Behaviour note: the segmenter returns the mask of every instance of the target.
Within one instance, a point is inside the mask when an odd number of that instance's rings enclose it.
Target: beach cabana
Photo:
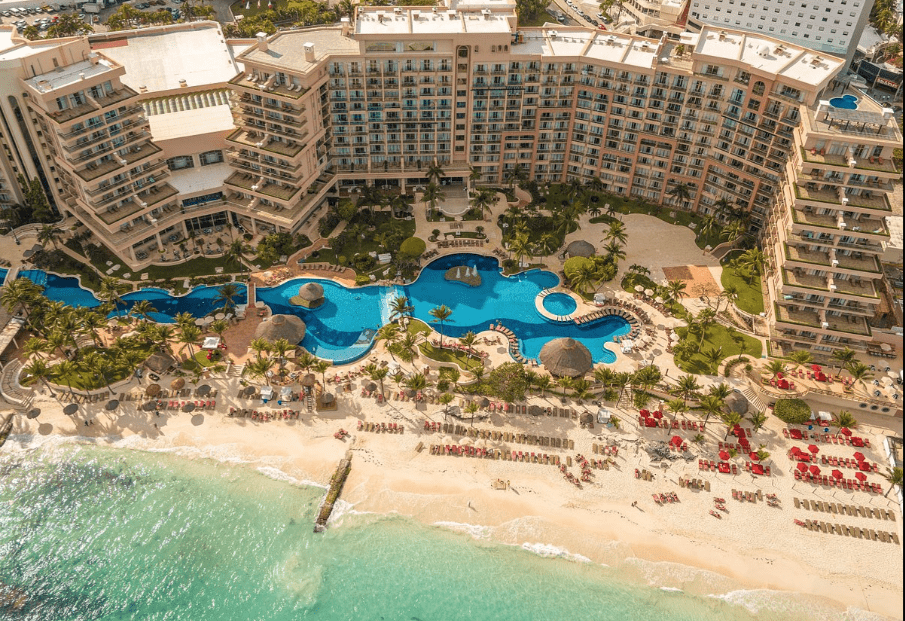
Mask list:
[[[325,302],[324,291],[323,287],[319,284],[314,282],[310,282],[300,287],[298,294],[290,299],[290,304],[310,309],[317,308]]]
[[[219,347],[220,343],[220,337],[206,337],[203,342],[201,348],[205,350],[215,350]]]
[[[285,339],[294,345],[298,344],[304,339],[306,332],[306,324],[299,318],[292,315],[274,315],[268,321],[264,321],[259,324],[255,331],[255,338],[259,338],[264,339],[270,342],[274,342],[280,339]]]
[[[566,376],[571,377],[580,377],[589,372],[593,367],[593,362],[591,354],[587,347],[572,338],[561,338],[550,341],[543,346],[540,352],[539,357],[546,370],[555,376],[560,377]]]
[[[265,402],[273,398],[274,392],[272,386],[263,386],[260,391],[261,395],[261,399]]]
[[[593,257],[596,253],[596,248],[590,243],[584,240],[576,240],[569,244],[566,249],[566,253],[571,257]]]
[[[171,355],[163,353],[154,353],[144,363],[147,368],[154,373],[161,374],[166,372],[176,364],[176,360]]]

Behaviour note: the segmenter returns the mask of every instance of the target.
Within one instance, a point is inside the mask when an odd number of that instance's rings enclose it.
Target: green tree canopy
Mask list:
[[[491,370],[486,380],[490,392],[495,396],[507,402],[511,402],[524,400],[529,385],[527,373],[523,365],[513,362],[503,364]]]

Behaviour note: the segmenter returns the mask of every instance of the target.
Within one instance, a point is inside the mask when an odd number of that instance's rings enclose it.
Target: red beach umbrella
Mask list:
[[[852,434],[851,430],[845,427],[844,427],[840,429],[840,433],[848,437],[852,435]]]
[[[858,462],[860,462],[864,461],[865,457],[861,452],[855,452],[853,456]]]
[[[837,479],[841,479],[843,478],[843,474],[841,471],[837,470],[833,470],[831,473],[833,477]]]
[[[811,367],[811,370],[815,372],[819,372],[822,370],[821,366],[817,364],[813,364]]]
[[[807,464],[803,462],[799,462],[796,466],[798,470],[802,472],[807,472],[808,468]]]
[[[801,449],[799,447],[795,446],[793,446],[791,450],[791,452],[792,454],[797,456],[798,455],[801,453]]]
[[[751,452],[749,455],[750,459],[753,461],[759,461],[759,457],[757,453],[755,452]]]
[[[671,439],[670,443],[675,446],[681,446],[683,442],[682,438],[678,436],[673,436]]]
[[[720,460],[727,460],[731,457],[727,451],[721,450],[718,454]]]
[[[658,411],[653,412],[653,414],[654,418],[658,419],[662,419],[663,415],[661,411],[658,410]]]
[[[870,471],[871,469],[871,465],[866,462],[862,461],[858,463],[858,466],[861,471]]]
[[[865,481],[867,477],[861,472],[856,472],[854,476],[860,481]]]
[[[646,409],[641,409],[639,413],[642,417],[647,418],[650,414],[650,412]]]
[[[819,452],[819,448],[815,445],[812,444],[807,447],[810,452],[815,455]]]
[[[820,472],[820,468],[816,465],[812,465],[809,467],[809,471],[814,475],[819,475],[821,471]]]

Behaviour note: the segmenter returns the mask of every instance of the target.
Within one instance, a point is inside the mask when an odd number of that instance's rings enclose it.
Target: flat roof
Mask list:
[[[187,169],[173,171],[167,179],[168,183],[179,191],[180,195],[189,195],[216,189],[223,187],[226,178],[234,171],[227,162]]]
[[[504,34],[511,33],[510,19],[513,15],[508,4],[502,4],[495,10],[480,11],[478,5],[467,11],[450,10],[443,7],[371,7],[359,9],[355,25],[356,34],[364,35],[419,34],[427,35],[442,34],[487,33]]]
[[[96,64],[88,60],[82,61],[56,69],[54,71],[38,75],[25,81],[38,92],[45,93],[72,85],[85,79],[96,77],[113,70],[113,66],[107,59],[99,58]]]
[[[702,30],[696,43],[695,53],[717,58],[737,60],[755,69],[810,85],[820,85],[839,71],[845,64],[844,60],[825,54],[821,54],[800,46],[762,35],[705,26]]]
[[[329,55],[359,54],[359,42],[349,37],[343,36],[340,27],[326,27],[294,31],[280,32],[268,40],[267,51],[262,51],[258,45],[246,51],[236,59],[239,63],[245,60],[271,65],[302,73],[309,71]],[[305,61],[304,45],[309,43],[314,46],[314,62]]]
[[[581,57],[623,66],[627,69],[652,69],[657,55],[658,45],[657,41],[624,34],[614,33],[581,27],[575,28],[551,27],[519,30],[523,40],[510,46],[512,54],[539,55],[550,57]]]
[[[92,49],[101,49],[103,53],[126,67],[127,71],[121,81],[137,92],[141,92],[141,87],[146,87],[149,93],[179,89],[181,79],[190,87],[224,84],[237,75],[240,71],[219,26],[212,23],[189,28],[175,29],[167,28],[142,30],[101,38],[91,37]]]
[[[195,136],[223,131],[227,132],[235,130],[235,125],[230,107],[226,105],[215,106],[158,114],[148,115],[152,137],[155,142]]]

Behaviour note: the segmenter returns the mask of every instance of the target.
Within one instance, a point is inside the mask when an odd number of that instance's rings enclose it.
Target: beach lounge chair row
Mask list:
[[[718,442],[718,450],[735,450],[739,452],[748,452],[748,449],[750,449],[750,444],[746,439],[742,439],[739,443]]]
[[[745,471],[760,476],[771,476],[771,466],[764,466],[751,461],[745,461]],[[755,468],[755,466],[761,466],[761,471]]]
[[[640,327],[640,320],[634,314],[620,308],[607,307],[574,318],[574,323],[578,325],[583,325],[608,316],[618,316],[626,320],[634,328]]]
[[[895,522],[896,520],[894,512],[883,508],[874,508],[857,505],[852,505],[835,502],[831,503],[817,500],[800,499],[796,497],[794,501],[795,508],[801,508],[808,510],[859,517],[887,520]]]
[[[360,421],[358,421],[358,430],[361,431],[377,433],[396,433],[400,434],[404,433],[404,425],[397,423],[375,423]]]
[[[595,454],[602,454],[607,455],[618,456],[618,447],[614,445],[612,446],[594,443],[592,445],[592,449]]]
[[[738,475],[738,469],[736,464],[727,464],[729,467],[722,470],[718,467],[721,462],[716,462],[711,460],[699,459],[699,470],[708,470],[714,472],[720,472],[727,474]],[[726,461],[721,463],[726,464]]]
[[[442,240],[437,242],[438,248],[459,247],[483,247],[485,240],[479,239],[463,238],[465,239]]]
[[[635,472],[635,478],[649,482],[653,480],[654,477],[652,473],[645,469],[639,470],[635,468],[634,474]]]
[[[733,499],[743,502],[748,502],[755,503],[759,501],[763,501],[763,494],[761,490],[753,492],[731,489]]]
[[[679,481],[680,487],[689,488],[699,490],[710,491],[710,482],[706,480],[700,479],[687,479],[680,476]]]
[[[804,520],[794,520],[795,524],[814,532],[819,532],[875,541],[900,545],[898,535],[894,532],[877,531],[839,524],[828,523],[820,521]]]
[[[182,401],[172,400],[166,401],[158,400],[156,404],[159,410],[167,410],[182,409],[188,404],[194,404],[195,409],[203,410],[216,408],[216,400],[198,400]]]
[[[305,269],[316,271],[341,272],[345,271],[344,267],[327,263],[305,263],[301,265]]]
[[[857,479],[849,479],[832,477],[828,477],[824,475],[816,475],[810,472],[802,472],[797,469],[793,470],[794,479],[828,487],[834,487],[848,490],[878,494],[882,494],[882,485],[866,481],[862,482]]]
[[[425,431],[440,432],[444,434],[466,436],[478,439],[490,439],[496,441],[502,441],[510,443],[525,444],[533,446],[545,446],[553,448],[574,449],[574,441],[567,438],[560,438],[508,432],[501,432],[493,430],[487,430],[450,423],[439,424],[435,423],[425,423]]]
[[[237,408],[231,407],[228,416],[238,418],[248,418],[264,422],[268,422],[278,420],[298,420],[303,412],[286,409],[274,411],[260,411],[248,408]]]
[[[821,455],[821,464],[837,467],[842,467],[861,470],[861,464],[866,464],[870,467],[870,471],[875,473],[880,471],[877,463],[864,461],[859,462],[853,458],[844,458],[828,455]]]

